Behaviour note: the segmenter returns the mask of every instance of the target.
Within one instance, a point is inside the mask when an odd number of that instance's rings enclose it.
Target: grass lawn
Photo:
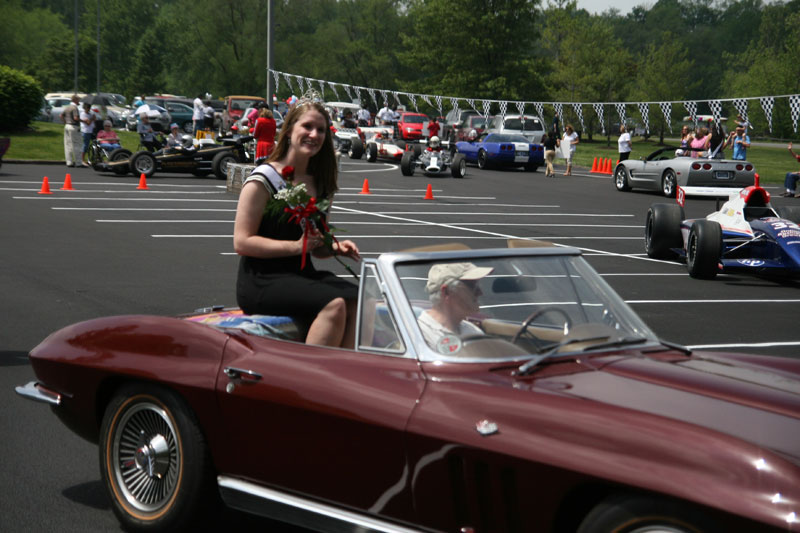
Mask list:
[[[0,133],[0,137],[9,137],[11,141],[9,148],[3,158],[7,159],[58,161],[65,161],[63,136],[64,126],[60,123],[34,121],[28,131],[20,133]],[[123,130],[116,130],[121,142],[121,146],[135,152],[139,144],[138,133]]]

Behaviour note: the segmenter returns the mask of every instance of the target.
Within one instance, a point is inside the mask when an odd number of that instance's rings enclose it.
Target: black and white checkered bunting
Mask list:
[[[708,104],[711,110],[715,125],[718,126],[720,122],[722,115],[722,104],[720,100],[709,100]]]
[[[366,89],[368,93],[377,108],[380,105],[377,98],[376,90],[371,88]]]
[[[435,104],[436,102],[436,107],[438,111],[440,116],[444,115],[443,114],[443,106],[442,102],[443,100],[441,96],[439,95],[435,95],[434,98]]]
[[[556,102],[554,105],[555,113],[559,120],[559,123],[563,125],[564,124],[563,115],[563,107],[562,103]]]
[[[650,135],[649,134],[650,130],[649,129],[649,107],[647,103],[641,102],[637,104],[637,105],[644,124],[646,134]]]
[[[602,130],[602,134],[605,135],[606,133],[604,121],[604,111],[602,103],[593,103],[593,108],[598,118]]]
[[[380,91],[381,94],[384,105],[384,106],[388,107],[389,105],[388,95],[387,91],[383,90]]]
[[[748,104],[746,99],[734,99],[733,104],[737,112],[743,119],[745,123],[749,125],[748,112]],[[748,126],[752,129],[752,125]]]
[[[800,95],[796,94],[789,97],[790,113],[792,119],[793,125],[793,129],[796,134],[797,131],[797,126],[798,118],[800,115]]]
[[[351,86],[347,85],[348,84],[344,84],[342,85],[348,98],[351,102],[355,100],[354,99],[351,92]]]
[[[291,79],[288,73],[282,73],[283,77],[289,89],[289,92],[294,92],[292,86]]]
[[[544,125],[545,121],[544,120],[544,107],[542,103],[540,102],[534,102],[533,104],[539,118],[543,125]],[[524,109],[524,103],[523,101],[522,105],[521,109]],[[520,114],[525,114],[521,112]],[[520,105],[519,103],[518,106]]]
[[[770,133],[772,132],[772,117],[774,105],[774,97],[760,97],[759,100],[767,120]]]
[[[275,86],[275,94],[279,93],[278,92],[280,76],[278,71],[272,70],[271,71],[272,75],[273,75]]]
[[[475,104],[475,100],[473,99],[465,99],[470,109],[477,111],[478,111]]]
[[[615,103],[615,107],[618,115],[619,116],[620,124],[625,124],[626,120],[626,115],[625,104],[623,103]]]
[[[504,101],[500,101],[499,104],[499,109],[500,113],[501,121],[503,121],[505,117],[507,112],[508,102]]]
[[[582,107],[582,105],[578,103],[572,103],[571,105],[578,117],[581,125],[581,131],[585,131],[586,130],[584,122]]]
[[[482,115],[485,119],[489,117],[491,108],[492,101],[488,100],[484,100],[482,103],[483,115]]]
[[[450,102],[455,115],[456,114],[457,114],[459,109],[458,100],[457,98],[450,98]]]
[[[684,101],[684,106],[688,113],[691,119],[694,124],[695,130],[697,127],[697,103],[694,101]]]
[[[671,119],[671,115],[672,109],[671,102],[661,102],[659,105],[665,120],[670,132],[672,132]]]

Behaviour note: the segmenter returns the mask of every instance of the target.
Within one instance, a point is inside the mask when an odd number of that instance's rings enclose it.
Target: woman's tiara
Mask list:
[[[309,89],[299,98],[297,100],[295,105],[299,107],[300,106],[311,103],[315,103],[322,104],[324,101],[322,96],[319,92],[314,89]]]

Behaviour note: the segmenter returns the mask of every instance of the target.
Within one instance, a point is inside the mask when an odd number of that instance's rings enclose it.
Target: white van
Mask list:
[[[541,143],[545,130],[544,126],[538,117],[517,114],[515,115],[495,116],[486,131],[488,133],[494,133],[517,134],[523,135],[533,143]]]

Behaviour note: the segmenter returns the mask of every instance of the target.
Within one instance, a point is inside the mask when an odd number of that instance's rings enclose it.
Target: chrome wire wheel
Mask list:
[[[175,496],[181,477],[181,449],[174,423],[165,410],[157,404],[149,402],[141,402],[133,405],[123,413],[111,436],[111,453],[109,459],[117,485],[124,498],[130,506],[144,513],[154,513],[168,504]]]

